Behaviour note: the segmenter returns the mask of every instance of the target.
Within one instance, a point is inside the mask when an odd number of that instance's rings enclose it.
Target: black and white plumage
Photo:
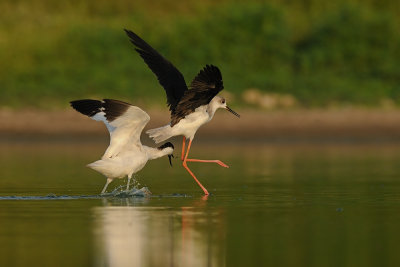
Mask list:
[[[118,100],[107,99],[101,100],[84,99],[69,102],[76,111],[88,116],[92,119],[98,121],[102,121],[106,126],[110,134],[110,144],[101,159],[87,165],[89,167],[101,173],[107,177],[107,181],[101,193],[104,193],[108,185],[113,179],[128,176],[127,190],[129,188],[130,180],[133,174],[141,170],[146,164],[148,160],[155,159],[163,156],[168,155],[171,164],[171,158],[174,147],[170,142],[166,143],[158,148],[154,148],[142,145],[140,138],[141,132],[150,119],[149,115],[139,108]]]
[[[148,66],[157,77],[159,82],[165,90],[167,96],[167,100],[171,113],[171,128],[187,115],[195,111],[198,107],[209,104],[214,97],[224,88],[221,72],[215,65],[206,65],[197,75],[190,84],[190,90],[187,86],[183,76],[175,66],[161,55],[141,38],[131,31],[125,30],[131,41],[134,45],[136,50]],[[231,112],[233,111],[225,106],[221,108],[226,108]],[[232,113],[237,116],[237,113]]]
[[[166,59],[136,34],[129,30],[125,30],[136,50],[148,66],[157,77],[159,82],[163,87],[166,93],[167,101],[171,114],[171,120],[169,124],[159,128],[148,130],[146,133],[157,143],[164,141],[174,136],[184,135],[183,144],[182,157],[183,165],[189,172],[208,196],[208,192],[200,183],[186,165],[186,161],[200,161],[187,158],[191,143],[198,128],[212,119],[217,109],[222,108],[226,109],[238,117],[241,116],[227,106],[225,99],[217,95],[224,87],[221,73],[217,66],[211,65],[206,65],[197,75],[190,84],[190,90],[187,86],[183,76],[172,63]],[[186,137],[190,140],[185,158],[183,156]],[[215,162],[222,166],[227,167],[227,165],[218,160],[206,161],[202,160],[201,162]]]

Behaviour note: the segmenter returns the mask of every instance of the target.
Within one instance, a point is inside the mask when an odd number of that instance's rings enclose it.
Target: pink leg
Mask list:
[[[193,159],[189,159],[187,158],[188,152],[185,159],[185,161],[190,162],[195,162],[212,163],[216,163],[223,167],[228,168],[230,167],[221,161],[219,160],[207,160]],[[185,145],[185,137],[183,137],[182,155],[182,161],[184,160],[183,157]],[[188,150],[189,150],[190,145],[192,141],[191,139],[189,143]]]
[[[183,137],[182,150],[181,159],[183,162],[184,158],[185,146],[186,142],[185,144],[186,139],[184,135]]]
[[[195,176],[191,170],[188,167],[186,161],[187,163],[187,158],[189,153],[192,141],[191,139],[189,142],[189,143],[186,154],[184,159],[183,164],[184,167],[195,180],[202,189],[204,191],[205,195],[209,195],[208,191],[207,190],[200,182]]]
[[[223,167],[228,168],[230,167],[221,161],[219,160],[208,160],[192,159],[187,159],[188,162],[199,162],[212,163],[216,163]]]

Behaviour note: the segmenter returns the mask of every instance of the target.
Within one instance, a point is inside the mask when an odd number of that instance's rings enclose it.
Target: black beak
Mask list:
[[[169,162],[172,168],[172,163],[171,158],[175,158],[174,157],[171,153],[169,156],[168,154]]]
[[[236,116],[240,118],[240,115],[227,106],[226,105],[226,109],[230,112]]]

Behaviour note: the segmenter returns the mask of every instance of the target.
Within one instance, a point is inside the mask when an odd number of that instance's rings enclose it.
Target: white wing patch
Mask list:
[[[104,122],[104,123],[106,126],[110,134],[110,136],[115,129],[115,127],[110,124],[107,120],[105,116],[105,113],[102,111],[95,114],[95,115],[91,117],[93,120],[100,121]]]

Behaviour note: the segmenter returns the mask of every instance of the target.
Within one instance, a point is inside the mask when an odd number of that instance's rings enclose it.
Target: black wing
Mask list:
[[[210,101],[224,88],[223,85],[222,76],[220,70],[216,66],[210,65],[206,65],[198,74],[191,83],[190,88],[192,89],[186,91],[173,112],[171,116],[171,127],[178,123],[180,120],[200,106],[209,104]]]
[[[173,112],[181,98],[188,89],[185,81],[183,76],[176,67],[174,67],[172,63],[167,60],[148,44],[142,39],[137,35],[131,31],[125,29],[126,34],[129,36],[130,40],[134,45],[136,50],[140,55],[148,66],[157,77],[159,82],[164,88],[166,92],[167,98],[167,102],[170,108],[170,111]]]
[[[81,100],[70,101],[71,106],[77,111],[89,117],[92,117],[101,112],[104,112],[104,116],[108,123],[110,123],[116,119],[124,114],[132,105],[128,103],[121,101],[117,100],[107,99],[101,100],[85,99]]]

